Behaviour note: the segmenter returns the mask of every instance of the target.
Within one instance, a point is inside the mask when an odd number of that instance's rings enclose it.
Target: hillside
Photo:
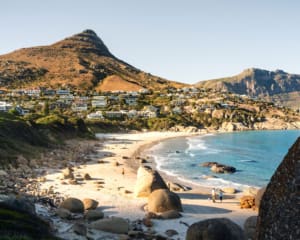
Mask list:
[[[216,89],[220,91],[226,91],[238,94],[244,94],[253,97],[259,97],[269,101],[275,102],[282,105],[291,107],[295,108],[299,108],[300,96],[300,75],[287,73],[281,70],[271,71],[264,70],[260,69],[250,68],[245,70],[241,73],[235,76],[231,77],[212,80],[198,82],[196,85],[198,87],[211,88]]]
[[[68,87],[79,90],[106,90],[109,84],[109,90],[135,90],[143,88],[161,89],[170,86],[177,87],[184,86],[184,84],[168,81],[145,72],[138,69],[115,57],[108,49],[100,38],[91,30],[86,30],[81,33],[74,35],[63,40],[48,46],[34,47],[21,49],[5,55],[0,56],[0,87],[5,88],[38,87]]]

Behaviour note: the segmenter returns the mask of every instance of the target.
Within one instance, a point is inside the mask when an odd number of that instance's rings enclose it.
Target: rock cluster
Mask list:
[[[236,168],[235,168],[232,166],[225,165],[217,162],[205,162],[200,165],[203,167],[210,167],[212,172],[217,173],[232,173],[236,172]]]
[[[242,209],[245,208],[255,208],[255,197],[251,196],[244,196],[240,198],[240,206]]]

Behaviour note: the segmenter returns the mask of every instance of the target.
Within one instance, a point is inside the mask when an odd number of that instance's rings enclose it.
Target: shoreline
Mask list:
[[[147,132],[145,133],[121,134],[97,134],[98,141],[94,146],[94,150],[89,154],[87,162],[74,165],[74,172],[75,176],[82,176],[87,172],[93,179],[89,181],[80,181],[79,184],[72,185],[61,179],[62,169],[48,169],[48,173],[45,177],[46,181],[41,183],[41,189],[50,189],[61,194],[66,197],[75,197],[80,199],[89,198],[96,199],[99,203],[99,209],[101,209],[106,217],[116,216],[134,221],[138,219],[142,219],[146,213],[143,208],[147,203],[147,198],[135,198],[133,194],[136,181],[137,167],[139,164],[137,157],[143,155],[145,150],[162,141],[172,138],[195,136],[204,134],[206,133],[166,132]],[[192,190],[181,192],[175,192],[180,196],[183,207],[182,217],[178,219],[166,220],[153,220],[153,225],[152,229],[158,233],[163,235],[167,229],[176,229],[178,233],[177,239],[184,239],[187,227],[179,222],[182,221],[190,225],[197,221],[209,218],[226,217],[232,220],[242,227],[246,218],[253,215],[257,215],[256,211],[245,209],[241,210],[239,204],[238,195],[234,195],[224,194],[224,198],[223,203],[212,203],[210,199],[210,193],[211,189],[205,186],[201,187],[190,184],[184,183],[179,179],[159,172],[166,182],[182,183],[183,186],[191,186]],[[73,238],[72,232],[66,232],[58,236],[68,239]],[[63,227],[54,224],[58,231]]]

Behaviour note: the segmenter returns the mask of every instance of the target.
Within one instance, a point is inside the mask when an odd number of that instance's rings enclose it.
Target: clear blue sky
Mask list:
[[[113,54],[119,58],[145,71],[165,78],[182,82],[193,83],[202,80],[234,75],[249,67],[256,67],[270,70],[281,69],[293,73],[300,73],[300,13],[300,1],[296,0],[181,0],[84,0],[53,0],[49,1],[33,0],[2,0],[1,4],[0,17],[0,54],[4,54],[19,48],[41,45],[47,45],[87,29],[93,29],[104,42]]]

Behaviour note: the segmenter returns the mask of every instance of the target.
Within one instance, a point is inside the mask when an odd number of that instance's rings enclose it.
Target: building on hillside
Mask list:
[[[177,106],[173,108],[172,111],[173,114],[182,114],[182,112],[183,112],[181,107]]]
[[[171,104],[174,106],[181,106],[185,104],[186,102],[186,100],[184,99],[175,99],[171,101]]]
[[[88,114],[87,117],[87,119],[104,119],[103,115],[101,111],[96,111],[96,112]]]
[[[18,114],[23,116],[29,114],[30,112],[30,110],[28,109],[22,108],[22,107],[18,105],[18,107],[17,105],[15,109],[18,113]]]
[[[129,95],[131,96],[125,96],[125,98],[124,99],[126,104],[130,106],[136,106],[137,105],[137,101],[138,97],[137,96],[133,96]]]
[[[102,107],[106,107],[108,105],[107,98],[106,96],[94,96],[91,102],[92,107],[95,108]]]
[[[0,101],[0,112],[7,112],[13,107],[11,103],[8,103],[4,101]]]
[[[56,89],[56,94],[59,95],[70,95],[70,90],[68,89],[58,89],[57,91]]]
[[[76,102],[72,104],[72,110],[76,112],[87,111],[88,109],[88,107],[86,103]]]
[[[153,118],[157,117],[157,112],[145,110],[146,111],[140,111],[138,112],[138,116],[144,118]]]
[[[41,91],[40,89],[25,89],[24,92],[25,95],[29,96],[40,97]]]
[[[138,116],[138,111],[134,110],[131,110],[127,112],[128,119],[129,118],[134,118]]]
[[[123,112],[119,111],[106,111],[105,113],[105,117],[111,119],[119,119],[123,117]]]

